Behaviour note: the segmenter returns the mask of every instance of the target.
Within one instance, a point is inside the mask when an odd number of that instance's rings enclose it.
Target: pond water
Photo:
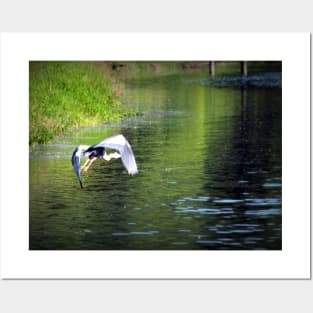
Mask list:
[[[94,127],[82,128],[78,131],[57,139],[52,144],[40,145],[30,151],[30,227],[29,248],[49,250],[193,250],[282,249],[282,92],[279,74],[266,73],[247,80],[244,88],[240,78],[231,77],[210,81],[199,72],[125,81],[123,101],[139,109],[143,114],[120,122]],[[82,177],[85,189],[81,189],[70,163],[72,152],[78,144],[94,144],[108,136],[123,133],[133,147],[140,173],[134,177],[128,176],[120,160],[105,161],[98,159]],[[266,84],[273,76],[274,82]]]

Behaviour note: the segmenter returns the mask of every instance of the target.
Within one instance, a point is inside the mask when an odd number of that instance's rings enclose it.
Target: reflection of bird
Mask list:
[[[119,135],[112,136],[105,139],[99,143],[91,146],[83,145],[77,146],[73,152],[72,159],[72,163],[75,172],[79,180],[81,188],[83,188],[83,186],[80,174],[81,170],[86,172],[94,161],[99,158],[103,158],[107,161],[114,159],[121,158],[122,162],[127,170],[129,175],[134,175],[138,173],[136,161],[130,145],[123,135],[119,134]],[[84,165],[80,168],[80,157],[82,156],[87,157],[87,160]],[[110,154],[106,154],[106,148],[107,148],[119,151]]]

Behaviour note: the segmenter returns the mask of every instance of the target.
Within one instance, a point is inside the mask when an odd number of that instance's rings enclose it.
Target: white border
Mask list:
[[[306,33],[275,34],[263,33],[250,34],[184,33],[167,34],[153,33],[114,34],[84,33],[61,34],[51,33],[46,34],[38,33],[6,33],[1,35],[1,274],[3,278],[310,278],[310,75],[310,35]],[[283,251],[95,251],[28,251],[28,70],[28,60],[198,60],[283,60]],[[20,153],[8,153],[8,148]]]

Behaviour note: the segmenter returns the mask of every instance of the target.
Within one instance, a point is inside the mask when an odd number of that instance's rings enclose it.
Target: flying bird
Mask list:
[[[109,137],[98,143],[90,146],[86,145],[80,145],[74,149],[72,156],[72,165],[80,183],[81,189],[83,186],[80,173],[82,171],[86,172],[94,161],[100,158],[102,158],[107,161],[114,159],[121,158],[123,164],[127,171],[129,175],[134,175],[138,173],[138,170],[134,155],[131,146],[122,134]],[[80,167],[80,157],[86,157],[87,159],[83,166]],[[113,153],[107,154],[106,152],[106,148],[118,151]]]

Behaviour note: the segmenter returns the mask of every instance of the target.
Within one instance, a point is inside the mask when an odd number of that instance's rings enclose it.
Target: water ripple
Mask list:
[[[281,209],[272,208],[270,209],[252,210],[248,210],[244,213],[247,215],[262,216],[277,215],[281,215]]]
[[[197,197],[185,197],[181,199],[175,200],[178,202],[194,201],[195,202],[205,202],[209,200],[211,198],[207,196],[199,196]]]
[[[233,214],[234,212],[235,211],[231,208],[223,208],[219,209],[211,208],[202,208],[184,207],[179,207],[181,208],[176,208],[175,212],[180,213],[196,213],[203,214],[216,215],[229,214]]]
[[[159,231],[134,231],[130,232],[116,232],[112,233],[112,236],[125,236],[140,235],[138,236],[154,235],[159,234]]]
[[[216,199],[218,200],[213,200],[214,203],[221,204],[234,204],[243,202],[243,200],[239,199]]]
[[[246,203],[246,205],[253,206],[266,206],[281,205],[281,200],[276,198],[270,198],[258,199],[260,198],[253,199],[247,198],[249,199],[245,199]]]

